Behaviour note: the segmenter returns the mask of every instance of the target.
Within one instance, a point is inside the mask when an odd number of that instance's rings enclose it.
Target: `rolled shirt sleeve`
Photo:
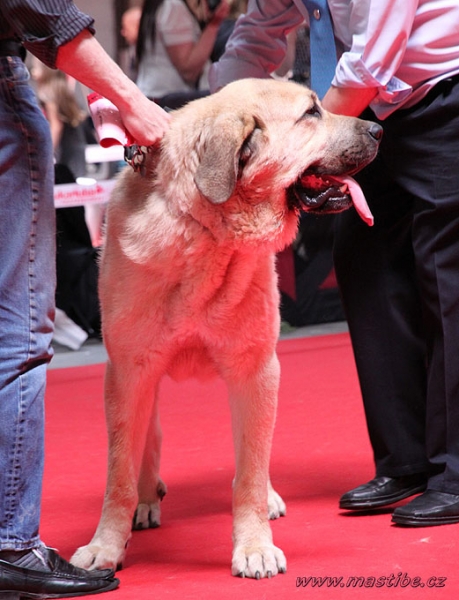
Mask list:
[[[388,0],[384,2],[377,0],[368,0],[364,2],[352,4],[346,31],[341,29],[339,21],[335,21],[335,32],[348,49],[340,57],[332,84],[338,87],[350,87],[359,88],[374,87],[378,88],[378,96],[374,103],[396,104],[406,99],[412,89],[409,84],[396,77],[405,55],[409,36],[412,29],[418,4],[417,0]]]
[[[2,14],[17,39],[23,42],[23,46],[48,66],[52,68],[56,67],[57,54],[58,48],[75,38],[83,29],[88,29],[91,33],[95,32],[93,25],[94,19],[82,12],[69,0],[1,0],[2,4],[1,9]]]

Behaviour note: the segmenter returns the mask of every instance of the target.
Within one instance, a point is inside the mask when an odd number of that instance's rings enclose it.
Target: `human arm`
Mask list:
[[[59,68],[79,81],[108,98],[119,108],[123,122],[136,141],[142,145],[152,145],[160,139],[167,128],[169,121],[169,115],[159,107],[146,98],[108,55],[93,36],[93,19],[79,10],[71,0],[48,0],[44,2],[33,2],[29,0],[2,0],[2,16],[6,21],[14,34],[30,52],[51,68]]]
[[[345,49],[339,60],[331,87],[322,101],[323,106],[332,112],[357,116],[370,104],[374,107],[382,103],[395,104],[406,97],[411,91],[410,86],[396,76],[403,60],[419,2],[415,0],[386,0],[382,2],[375,0],[362,0],[350,4],[348,16],[340,19],[333,11],[335,3],[331,0],[330,3],[336,36]]]
[[[405,98],[411,92],[411,87],[394,76],[401,63],[419,2],[415,0],[356,0],[350,3],[329,0],[336,37],[345,50],[338,63],[333,84],[324,99],[324,107],[343,114],[359,114],[371,103],[395,103]],[[266,77],[278,67],[286,53],[286,35],[295,24],[299,24],[304,16],[302,2],[289,0],[249,0],[247,14],[239,19],[222,58],[218,63],[212,66],[209,79],[212,92],[233,80],[248,77]]]
[[[209,59],[215,44],[220,25],[224,19],[228,16],[229,10],[229,5],[227,0],[222,0],[209,21],[204,28],[198,42],[188,42],[180,44],[166,45],[166,50],[170,58],[172,63],[181,76],[184,81],[190,85],[196,84],[203,71],[204,67]]]
[[[251,77],[266,78],[281,65],[286,55],[287,47],[287,34],[303,22],[307,10],[303,7],[304,13],[290,0],[249,0],[247,11],[237,21],[234,30],[227,43],[224,55],[211,67],[209,79],[211,91],[215,91],[233,80]]]
[[[124,125],[138,144],[148,146],[157,143],[161,138],[167,129],[170,121],[170,116],[156,104],[148,99],[130,79],[125,75],[121,69],[108,55],[93,35],[88,30],[84,30],[67,43],[58,48],[56,66],[60,69],[80,82],[108,99],[116,105],[119,110]]]
[[[332,113],[350,116],[358,116],[367,108],[378,93],[378,89],[375,87],[362,88],[340,87],[331,86],[324,97],[321,102],[322,106],[327,110]]]

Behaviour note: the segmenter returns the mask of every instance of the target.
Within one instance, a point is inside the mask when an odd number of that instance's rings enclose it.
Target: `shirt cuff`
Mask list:
[[[375,107],[384,104],[395,105],[405,101],[408,96],[413,92],[412,87],[408,84],[394,76],[386,80],[383,73],[379,74],[377,77],[373,75],[360,58],[353,60],[346,60],[344,54],[338,64],[332,84],[337,87],[367,88],[372,87],[378,90],[377,94],[370,106]]]

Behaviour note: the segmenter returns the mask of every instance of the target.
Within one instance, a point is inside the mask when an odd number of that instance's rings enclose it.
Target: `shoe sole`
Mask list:
[[[371,501],[340,502],[339,507],[346,510],[368,510],[385,507],[398,502],[409,497],[425,491],[427,485],[423,485],[398,494],[384,497],[379,500]]]
[[[392,522],[395,524],[404,526],[417,527],[435,526],[451,524],[455,524],[459,523],[459,515],[454,516],[436,517],[438,518],[426,517],[412,517],[397,515],[392,517]]]
[[[47,594],[42,592],[38,593],[18,591],[0,591],[0,596],[1,600],[36,600],[61,599],[85,596],[98,594],[114,590],[118,588],[119,584],[119,580],[115,580],[103,588],[99,588],[98,590],[90,591],[56,594]]]

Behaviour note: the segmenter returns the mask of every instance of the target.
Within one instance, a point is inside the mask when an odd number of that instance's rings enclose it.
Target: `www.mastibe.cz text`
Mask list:
[[[396,588],[441,588],[446,586],[447,577],[439,576],[432,576],[427,578],[423,578],[418,576],[409,576],[408,573],[399,572],[384,576],[360,576],[338,577],[326,576],[320,577],[308,576],[296,578],[296,587],[333,588]]]

